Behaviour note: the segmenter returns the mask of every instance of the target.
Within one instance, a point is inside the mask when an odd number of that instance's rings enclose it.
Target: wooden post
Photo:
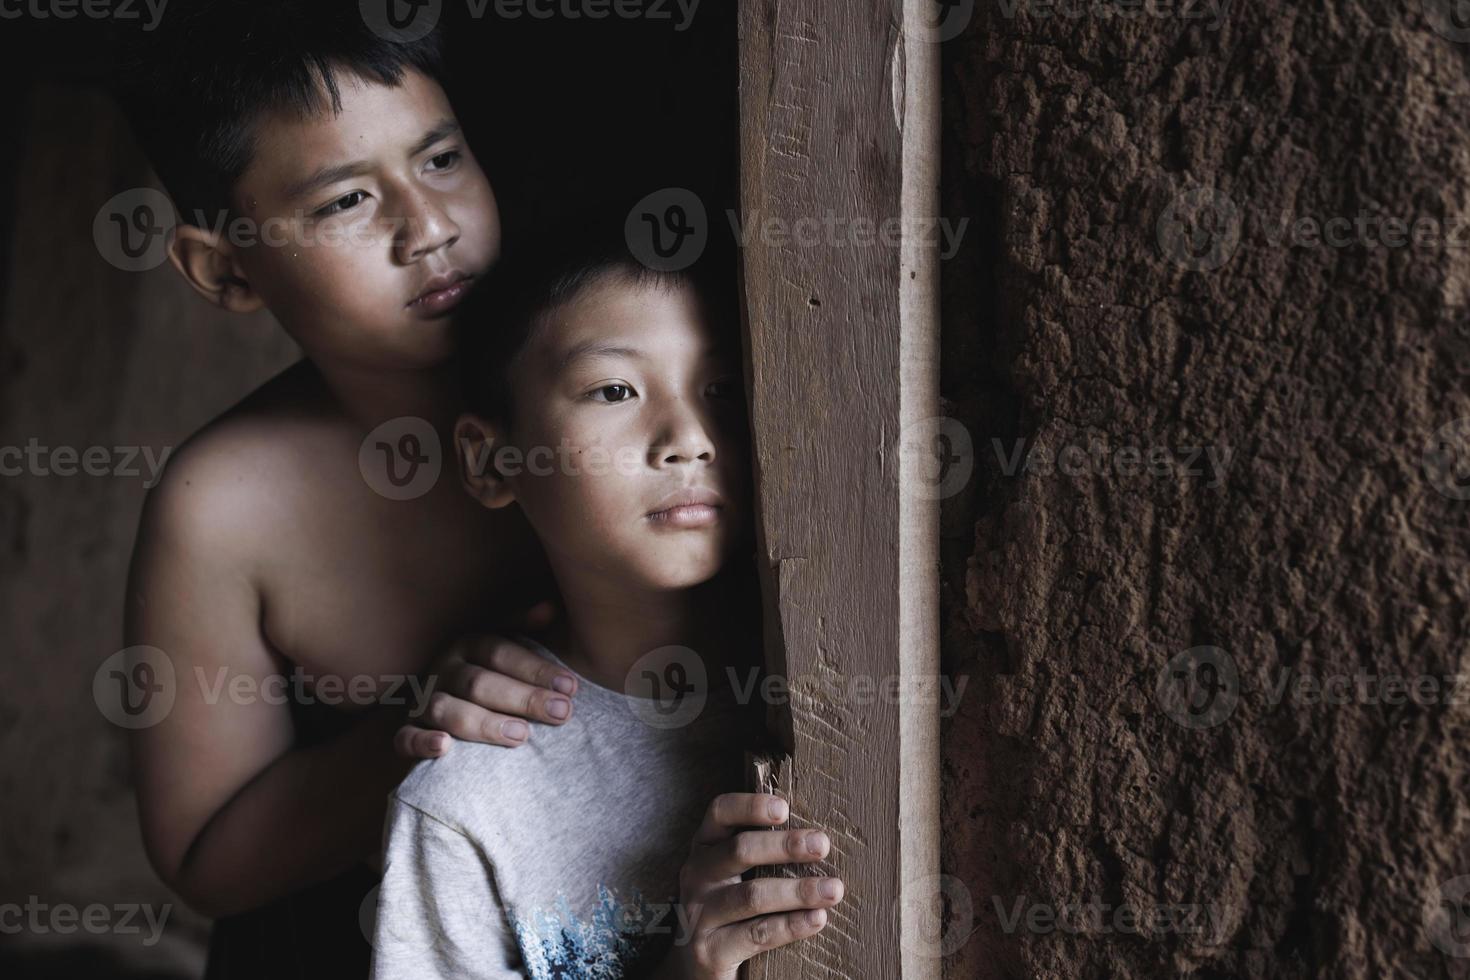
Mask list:
[[[750,977],[937,978],[932,903],[938,900],[938,709],[931,696],[938,669],[938,508],[924,482],[933,460],[916,451],[938,412],[937,203],[939,140],[937,47],[922,28],[931,0],[742,0],[740,18],[743,268],[769,668],[790,684],[789,709],[773,716],[772,730],[789,754],[763,762],[753,780],[777,788],[792,801],[792,826],[817,826],[832,835],[835,850],[818,872],[839,874],[848,894],[821,936],[751,961]]]

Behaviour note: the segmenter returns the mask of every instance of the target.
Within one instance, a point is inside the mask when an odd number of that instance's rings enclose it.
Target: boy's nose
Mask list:
[[[404,262],[415,262],[436,251],[452,246],[459,239],[461,231],[457,224],[441,209],[426,199],[420,207],[406,215],[404,231],[400,238]]]
[[[696,461],[710,463],[717,457],[715,444],[707,427],[695,412],[683,411],[670,418],[662,439],[656,441],[651,448],[651,455],[656,466],[674,465]]]

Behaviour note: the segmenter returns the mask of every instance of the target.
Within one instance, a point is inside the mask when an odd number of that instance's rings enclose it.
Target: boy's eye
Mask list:
[[[706,393],[711,397],[724,399],[741,397],[743,393],[743,388],[738,380],[731,378],[716,381],[707,386]]]
[[[433,164],[435,169],[442,170],[446,170],[452,167],[458,162],[461,157],[460,151],[456,150],[452,150],[438,154],[429,161]]]
[[[357,206],[366,196],[365,192],[355,191],[340,198],[315,212],[314,215],[320,217],[326,217],[347,211]]]
[[[589,393],[588,397],[595,401],[600,401],[610,403],[615,403],[627,400],[635,395],[631,387],[627,385],[615,383],[601,386]]]

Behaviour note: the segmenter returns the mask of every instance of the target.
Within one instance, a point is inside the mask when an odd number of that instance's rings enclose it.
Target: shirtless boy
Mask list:
[[[571,715],[576,678],[512,643],[485,639],[437,664],[435,692],[415,726],[404,727],[405,711],[371,704],[372,698],[423,672],[460,637],[482,633],[550,593],[544,557],[519,514],[481,508],[447,478],[412,499],[390,499],[367,479],[359,458],[368,435],[394,419],[423,419],[447,449],[457,403],[450,314],[470,284],[494,264],[501,244],[496,200],[442,89],[438,42],[390,43],[364,25],[356,4],[253,1],[179,4],[154,34],[122,86],[130,117],[182,216],[169,252],[173,266],[205,300],[233,313],[269,309],[307,356],[188,440],[145,505],[128,591],[126,642],[164,651],[177,676],[176,702],[164,721],[136,733],[134,752],[144,845],[157,871],[189,904],[219,918],[211,953],[211,976],[363,975],[369,950],[358,929],[358,911],[374,880],[362,866],[378,849],[387,795],[417,757],[443,754],[453,736],[512,747],[535,737],[524,719],[556,725]],[[264,688],[284,675],[308,677],[307,690],[358,691],[358,702],[331,709],[231,693]]]

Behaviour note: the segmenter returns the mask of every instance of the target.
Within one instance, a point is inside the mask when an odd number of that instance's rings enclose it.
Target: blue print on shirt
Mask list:
[[[536,909],[526,916],[516,915],[515,929],[527,977],[531,980],[621,980],[656,945],[655,941],[670,930],[658,920],[668,906],[649,906],[637,890],[628,902],[620,902],[613,891],[599,885],[598,902],[589,921],[580,920],[573,912],[564,895],[559,895],[554,909]]]

